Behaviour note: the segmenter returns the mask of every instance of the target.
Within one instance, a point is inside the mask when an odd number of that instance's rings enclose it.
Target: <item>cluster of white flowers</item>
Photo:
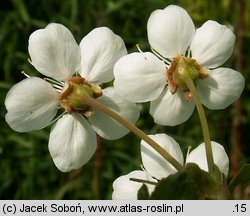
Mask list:
[[[182,63],[192,68],[196,74],[195,84],[202,102],[205,106],[211,109],[224,109],[238,99],[244,88],[245,81],[243,76],[238,72],[232,69],[220,67],[231,55],[233,51],[235,40],[235,36],[229,28],[214,21],[209,20],[200,27],[196,29],[191,18],[185,10],[178,6],[170,5],[164,9],[154,11],[150,16],[147,25],[148,39],[153,53],[149,52],[137,52],[126,55],[119,59],[114,68],[115,79],[114,84],[115,89],[120,95],[133,102],[144,102],[151,101],[150,106],[150,113],[153,117],[155,122],[162,125],[174,126],[184,122],[190,117],[193,112],[195,106],[191,96],[186,94],[188,92],[186,86],[182,84],[175,73],[176,67],[178,70],[178,64]],[[126,175],[117,178],[113,184],[113,199],[137,199],[137,194],[143,183],[132,181],[129,179],[134,178],[152,181],[160,180],[176,172],[176,169],[153,149],[149,147],[142,140],[141,145],[141,154],[144,171],[134,171]],[[170,137],[164,134],[158,134],[150,136],[156,141],[178,161],[182,164],[184,160],[179,145]],[[229,159],[222,145],[212,141],[212,151],[215,163],[223,174],[227,176],[229,168]],[[208,171],[205,149],[205,144],[203,143],[187,155],[185,164],[190,163],[195,163],[203,170]],[[147,184],[149,194],[154,190],[155,185]],[[183,68],[179,68],[179,73],[182,73]]]
[[[141,141],[141,154],[142,162],[144,167],[144,171],[140,170],[133,171],[126,175],[120,177],[115,180],[113,184],[113,190],[112,199],[137,199],[138,190],[142,187],[143,183],[137,182],[130,180],[132,178],[149,181],[156,182],[173,174],[177,172],[175,168],[168,162],[157,152],[153,148],[148,146],[144,141]],[[205,149],[205,144],[203,143],[194,149],[191,153],[187,155],[185,163],[184,162],[184,158],[181,149],[179,145],[174,139],[169,136],[165,134],[157,134],[153,135],[148,135],[158,143],[176,159],[179,163],[184,164],[191,163],[196,163],[202,170],[208,171],[208,167],[205,158],[206,158]],[[229,169],[229,160],[227,155],[222,145],[215,142],[212,142],[213,153],[215,161],[215,163],[223,174],[227,176]],[[150,194],[154,189],[156,185],[147,184],[146,185]]]
[[[69,171],[77,169],[89,161],[96,149],[96,133],[106,139],[117,139],[127,134],[128,130],[99,110],[91,108],[81,100],[81,94],[94,98],[133,124],[139,119],[139,110],[135,103],[151,101],[150,112],[157,124],[173,126],[183,123],[192,115],[195,106],[188,88],[179,77],[186,68],[191,71],[191,75],[203,104],[210,109],[223,109],[235,101],[243,91],[245,81],[240,73],[229,68],[220,67],[232,54],[236,37],[229,28],[214,21],[208,21],[199,28],[195,29],[194,23],[186,11],[178,6],[170,5],[164,9],[154,11],[149,18],[147,26],[149,44],[153,52],[137,52],[128,54],[122,39],[106,27],[96,28],[83,38],[79,46],[67,28],[60,24],[53,23],[31,34],[28,48],[31,64],[46,78],[30,77],[13,86],[6,96],[5,104],[7,109],[6,120],[12,129],[21,132],[25,132],[43,128],[57,121],[51,130],[49,141],[49,151],[56,166],[62,171]],[[155,182],[176,172],[176,169],[157,152],[142,140],[141,145],[141,154],[144,170],[137,170],[116,179],[113,185],[113,199],[136,199],[138,191],[142,184],[128,179],[135,178],[149,180]],[[205,143],[201,144],[188,155],[185,161],[179,145],[175,140],[165,134],[148,135],[168,152],[182,165],[192,162],[198,164],[202,170],[208,171],[205,150]],[[212,150],[215,163],[224,175],[228,175],[229,161],[226,152],[220,144],[212,141]],[[110,82],[114,78],[114,87],[102,89],[99,84]],[[154,190],[154,186],[146,184],[150,193]]]

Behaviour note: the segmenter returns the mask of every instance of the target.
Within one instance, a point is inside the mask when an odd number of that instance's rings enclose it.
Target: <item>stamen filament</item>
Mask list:
[[[145,172],[147,172],[143,164],[140,164],[141,169]]]
[[[128,180],[137,182],[142,183],[154,185],[157,185],[157,182],[155,182],[147,180],[135,178],[131,178]]]
[[[191,50],[192,49],[188,48],[187,53],[187,57],[191,58]]]
[[[144,52],[140,49],[140,45],[138,44],[136,44],[136,46],[139,52],[142,53]]]
[[[171,60],[167,58],[166,58],[161,55],[151,47],[152,52],[161,60],[165,62],[164,63],[168,66],[171,64]]]
[[[46,77],[45,79],[44,77],[44,80],[50,82],[50,83],[55,84],[61,87],[62,88],[63,88],[64,84],[65,83],[57,80],[55,80],[51,78]]]
[[[23,71],[21,71],[22,74],[28,78],[31,77]]]
[[[186,159],[190,153],[190,152],[192,148],[192,146],[188,146],[188,149],[186,155]]]
[[[60,91],[64,88],[63,87],[56,84],[51,85],[57,90],[61,90]]]
[[[136,44],[136,46],[139,52],[143,54],[143,51],[140,49],[139,44]],[[144,56],[145,60],[147,60],[146,56],[145,58]]]

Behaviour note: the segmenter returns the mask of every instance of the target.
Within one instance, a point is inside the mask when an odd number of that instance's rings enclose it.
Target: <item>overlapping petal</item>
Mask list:
[[[205,66],[209,68],[215,68],[222,65],[232,54],[234,47],[235,40],[235,36],[231,30],[226,26],[218,23],[215,21],[208,20],[210,21],[205,22],[201,27],[197,29],[194,39],[191,45],[192,57],[197,60],[199,64],[203,64]]]
[[[130,122],[134,124],[138,119],[140,114],[139,111],[138,107],[134,103],[127,101],[119,96],[115,91],[113,87],[110,87],[103,90],[103,94],[101,98],[96,99],[101,103],[117,113],[118,114]],[[109,140],[118,139],[120,138],[129,132],[129,130],[116,121],[114,120],[109,116],[108,116],[104,113],[98,110],[94,110],[94,114],[93,115],[89,117],[89,122],[90,121],[95,131],[102,137]]]
[[[176,169],[165,159],[155,150],[144,141],[142,139],[141,144],[141,151],[142,161],[145,168],[148,173],[152,176],[158,179],[161,179],[167,176],[176,172]],[[183,164],[183,155],[181,149],[179,145],[174,139],[169,136],[165,134],[157,134],[155,135],[149,135],[149,137],[153,139],[155,141],[164,149],[171,155],[180,163]]]
[[[13,86],[6,96],[5,103],[6,108],[8,112],[5,117],[6,121],[10,126],[14,130],[21,132],[25,132],[37,129],[39,129],[48,125],[50,121],[54,118],[57,112],[57,107],[59,103],[59,95],[57,91],[48,83],[42,79],[34,77],[31,77],[24,80]]]
[[[49,139],[49,150],[52,158],[55,164],[60,171],[67,172],[79,168],[90,160],[96,149],[96,135],[94,131],[90,125],[84,117],[77,113],[66,114],[60,119],[58,121],[51,131]]]
[[[164,63],[157,58],[156,56],[149,52],[143,53],[132,53],[123,57],[115,64],[114,71],[115,80],[114,83],[115,90],[122,96],[128,100],[135,102],[144,102],[149,101],[155,99],[160,95],[166,84],[166,79],[165,75],[166,73],[166,69]]]
[[[151,100],[150,109],[149,113],[153,116],[154,120],[157,124],[170,126],[174,126],[182,123],[186,121],[192,114],[195,106],[192,100],[188,100],[184,98],[182,90],[178,90],[175,94],[173,94],[168,90],[170,89],[165,89],[162,93],[156,100],[152,101]]]
[[[194,37],[195,33],[195,27],[193,22],[191,18],[186,11],[182,8],[174,5],[171,5],[162,10],[156,10],[152,12],[148,20],[147,27],[148,39],[151,46],[154,49],[164,57],[171,58],[184,54],[191,43]]]
[[[214,159],[214,162],[218,167],[222,173],[226,176],[227,176],[229,169],[229,159],[226,152],[222,145],[219,144],[213,141],[211,143],[212,147],[212,151]],[[206,144],[202,143],[192,151],[191,152],[191,153],[187,155],[186,162],[187,163],[194,163],[198,165],[199,165],[200,168],[206,171],[208,171],[208,169],[206,157],[205,145]]]
[[[131,181],[130,178],[134,178],[144,180],[154,181],[155,182],[156,181],[145,172],[144,171],[136,170],[137,171],[133,171],[126,175],[121,176],[114,181],[113,184],[113,188],[112,199],[115,200],[136,200],[139,189],[142,187],[143,183],[135,182],[136,181]],[[153,191],[154,187],[154,185],[146,184],[150,193]]]
[[[198,81],[197,85],[197,89],[200,95],[201,100],[204,105],[210,109],[224,109],[235,101],[239,98],[244,88],[245,81],[243,76],[238,72],[232,69],[226,68],[217,68],[219,69],[209,70],[209,77],[205,79]]]
[[[46,28],[37,30],[30,35],[29,42],[28,50],[31,58],[31,62],[34,67],[41,73],[46,76],[51,77],[58,80],[63,80],[68,77],[72,76],[74,73],[80,69],[80,49],[73,36],[69,30],[64,26],[60,24],[52,23],[47,26]]]
[[[99,84],[104,83],[110,81],[114,78],[113,71],[113,67],[116,61],[127,53],[125,45],[122,38],[112,32],[109,28],[105,27],[100,27],[93,30],[87,35],[83,38],[80,44],[81,52],[81,76],[85,78],[90,82]]]

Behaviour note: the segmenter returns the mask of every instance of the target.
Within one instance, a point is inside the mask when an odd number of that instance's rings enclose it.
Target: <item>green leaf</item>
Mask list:
[[[179,172],[173,175],[171,175],[166,178],[161,180],[157,185],[155,189],[150,198],[151,199],[166,199],[170,200],[173,199],[177,200],[181,199],[185,200],[196,199],[215,199],[223,197],[225,191],[221,189],[221,185],[216,182],[215,178],[208,173],[202,170],[195,164],[189,163],[184,171],[185,172]]]
[[[167,178],[161,180],[156,187],[150,198],[150,199],[159,200],[165,200],[163,199],[170,200],[174,200],[183,199],[187,200],[198,199],[198,193],[197,188],[191,176],[187,173],[176,173],[176,174],[168,176]]]
[[[198,189],[199,195],[199,199],[216,199],[219,185],[217,183],[215,178],[211,176],[208,172],[204,172],[206,171],[200,169],[198,165],[191,163],[189,164],[187,164],[185,171],[191,174],[192,177]]]
[[[246,164],[242,166],[238,173],[231,181],[228,187],[230,189],[228,190],[233,190],[236,186],[241,185],[242,185],[246,184],[250,182],[250,164]]]
[[[137,196],[138,200],[148,200],[150,196],[149,194],[148,187],[147,188],[146,184],[142,184],[144,185],[139,189]]]

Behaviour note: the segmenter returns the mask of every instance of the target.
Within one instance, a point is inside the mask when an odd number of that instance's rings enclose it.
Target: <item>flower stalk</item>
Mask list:
[[[150,145],[153,148],[163,157],[179,171],[183,171],[184,169],[183,165],[182,165],[165,150],[157,143],[152,139],[148,136],[142,131],[134,125],[130,123],[130,122],[123,118],[115,112],[111,110],[107,107],[100,103],[96,100],[92,98],[85,95],[82,95],[81,99],[85,102],[84,103],[90,106],[103,112],[127,128],[140,138]]]
[[[192,79],[188,76],[186,76],[185,79],[186,84],[190,91],[195,104],[197,109],[200,120],[201,125],[203,134],[206,152],[207,162],[208,166],[208,170],[212,175],[214,172],[214,160],[212,150],[211,141],[209,133],[209,129],[208,126],[207,121],[204,110],[197,91],[195,87]]]

